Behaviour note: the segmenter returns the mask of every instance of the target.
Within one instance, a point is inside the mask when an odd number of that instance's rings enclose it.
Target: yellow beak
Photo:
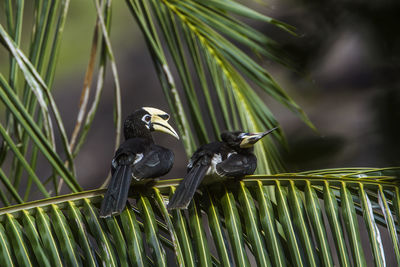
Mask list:
[[[253,146],[254,144],[265,136],[267,135],[278,128],[279,127],[276,127],[272,129],[265,132],[257,133],[250,133],[245,135],[242,140],[240,144],[240,147],[243,148],[249,148]]]
[[[152,127],[154,131],[158,131],[163,132],[169,134],[173,136],[179,140],[179,137],[177,133],[168,122],[170,115],[167,113],[161,110],[155,108],[147,107],[142,108],[147,111],[151,116],[151,120],[150,122]]]

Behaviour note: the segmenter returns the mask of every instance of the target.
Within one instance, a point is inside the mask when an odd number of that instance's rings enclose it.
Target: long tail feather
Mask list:
[[[209,166],[207,165],[203,165],[199,163],[190,170],[185,177],[178,187],[174,194],[171,198],[168,205],[167,209],[187,209],[188,206],[195,193],[198,186],[199,186],[205,175]]]
[[[118,214],[124,209],[128,197],[129,187],[131,182],[132,176],[132,168],[128,165],[123,165],[117,167],[113,175],[110,183],[101,205],[100,212],[100,217],[108,217],[112,215]]]

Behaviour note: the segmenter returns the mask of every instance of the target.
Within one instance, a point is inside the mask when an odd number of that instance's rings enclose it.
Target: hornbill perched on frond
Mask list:
[[[201,146],[192,156],[187,167],[187,174],[181,182],[174,194],[171,198],[168,205],[168,209],[186,209],[194,195],[196,190],[201,183],[204,177],[208,177],[206,183],[209,183],[219,179],[228,177],[237,178],[254,173],[257,166],[257,159],[253,152],[253,145],[262,138],[276,129],[277,127],[273,129],[262,133],[246,133],[239,131],[222,133],[221,136],[222,141],[217,141]]]
[[[124,132],[125,142],[120,145],[113,158],[111,169],[112,177],[100,208],[100,217],[107,217],[118,214],[123,210],[127,202],[130,185],[132,178],[136,181],[140,181],[149,178],[155,178],[163,175],[169,172],[172,167],[174,160],[174,155],[172,151],[168,149],[155,144],[151,134],[152,131],[160,131],[171,135],[179,139],[178,135],[168,122],[170,116],[165,112],[156,108],[144,107],[137,110],[127,117],[124,123]]]

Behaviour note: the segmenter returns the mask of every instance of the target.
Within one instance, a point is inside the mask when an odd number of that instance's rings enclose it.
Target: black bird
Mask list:
[[[171,135],[179,139],[179,137],[175,130],[169,125],[168,121],[170,116],[165,112],[155,108],[144,107],[137,110],[127,117],[124,123],[124,132],[125,142],[120,145],[112,161],[111,168],[112,177],[101,205],[100,213],[100,217],[107,217],[118,214],[124,209],[127,201],[129,188],[132,178],[137,181],[149,178],[153,178],[161,176],[169,172],[172,167],[174,160],[174,155],[172,151],[166,148],[156,145],[153,140],[151,133],[153,131],[160,131]]]
[[[274,129],[261,133],[246,133],[239,131],[222,133],[221,136],[222,141],[217,141],[201,146],[192,156],[187,167],[187,173],[184,179],[182,180],[173,196],[172,196],[168,205],[168,209],[186,209],[194,195],[196,190],[205,176],[206,178],[205,183],[214,182],[219,179],[221,180],[227,177],[238,178],[247,175],[253,174],[257,166],[257,159],[253,152],[253,145],[262,138],[276,129]]]

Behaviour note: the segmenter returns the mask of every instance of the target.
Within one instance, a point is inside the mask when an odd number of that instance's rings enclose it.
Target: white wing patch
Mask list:
[[[218,176],[223,177],[224,176],[221,172],[220,174],[216,168],[215,166],[215,171],[214,171],[217,175]],[[227,155],[227,160],[229,158],[233,155],[237,154],[237,152],[232,152]]]
[[[143,158],[143,153],[139,153],[141,154],[136,154],[135,160],[134,160],[133,164],[135,164],[142,160]]]
[[[236,152],[232,152],[228,154],[227,157],[228,158],[233,155],[238,153]]]
[[[214,155],[211,161],[211,165],[208,169],[206,175],[216,174],[215,173],[217,172],[216,167],[217,164],[221,162],[222,162],[222,158],[221,154],[214,154]]]
[[[115,158],[113,158],[112,160],[112,164],[111,162],[113,168],[116,169],[118,165]]]
[[[188,169],[189,167],[189,169],[193,167],[193,161],[194,160],[190,159],[188,164],[187,167]]]
[[[143,153],[139,153],[141,154],[136,154],[135,160],[134,161],[132,165],[134,165],[143,159]],[[141,180],[139,179],[138,178],[134,176],[134,173],[133,170],[131,175],[134,180],[139,181]]]

